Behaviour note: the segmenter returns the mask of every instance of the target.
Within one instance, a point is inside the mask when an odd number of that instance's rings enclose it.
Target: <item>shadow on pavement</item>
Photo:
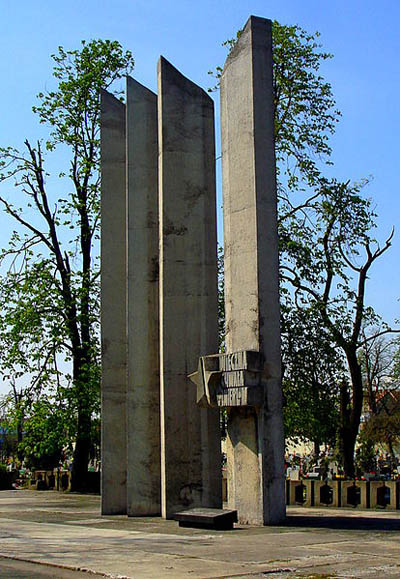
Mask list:
[[[284,524],[287,527],[318,528],[339,530],[363,530],[386,531],[400,531],[400,519],[394,518],[375,516],[377,517],[349,516],[331,516],[327,515],[321,516],[316,516],[288,515]]]

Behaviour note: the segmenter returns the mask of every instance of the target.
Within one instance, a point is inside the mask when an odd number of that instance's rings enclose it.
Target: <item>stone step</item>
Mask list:
[[[191,527],[206,528],[218,530],[229,530],[233,529],[233,524],[238,521],[236,510],[205,508],[195,508],[177,513],[174,518],[178,521],[180,527]]]

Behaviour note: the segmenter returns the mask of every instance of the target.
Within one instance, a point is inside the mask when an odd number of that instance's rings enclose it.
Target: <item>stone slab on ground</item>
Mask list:
[[[225,509],[199,508],[195,508],[180,512],[175,515],[175,520],[177,520],[180,527],[196,527],[220,530],[232,530],[234,523],[238,522],[237,511]]]
[[[129,518],[121,516],[100,516],[100,497],[92,495],[62,494],[51,491],[1,491],[0,496],[0,558],[0,564],[9,558],[54,566],[56,578],[59,566],[71,569],[89,570],[99,576],[146,578],[197,578],[264,577],[271,574],[275,577],[300,577],[318,574],[327,577],[400,577],[400,551],[398,547],[400,526],[400,512],[365,511],[349,509],[307,509],[289,506],[286,526],[268,527],[251,527],[237,526],[231,531],[220,531],[180,528],[177,522],[158,518]]]

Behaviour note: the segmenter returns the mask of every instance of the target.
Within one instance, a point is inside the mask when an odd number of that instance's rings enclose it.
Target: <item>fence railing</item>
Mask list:
[[[346,480],[326,481],[303,480],[297,481],[288,480],[286,483],[286,501],[287,505],[294,505],[308,507],[359,507],[365,509],[372,508],[370,509],[383,508],[389,510],[396,510],[400,509],[400,481],[350,481]]]

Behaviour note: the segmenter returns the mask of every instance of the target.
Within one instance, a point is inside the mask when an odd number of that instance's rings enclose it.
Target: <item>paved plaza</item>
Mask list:
[[[51,491],[0,491],[0,577],[47,577],[72,578],[98,576],[125,578],[164,578],[297,577],[400,577],[400,512],[340,509],[305,509],[289,506],[286,526],[272,527],[252,527],[236,526],[233,531],[214,531],[180,528],[176,522],[159,518],[132,518],[100,515],[100,496],[63,494]]]

